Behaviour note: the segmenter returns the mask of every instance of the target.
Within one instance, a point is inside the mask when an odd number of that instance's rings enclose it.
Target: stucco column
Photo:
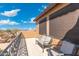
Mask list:
[[[39,23],[37,23],[37,31],[39,35]]]
[[[47,35],[49,35],[50,34],[49,29],[50,29],[49,26],[50,26],[49,23],[49,15],[47,18]]]

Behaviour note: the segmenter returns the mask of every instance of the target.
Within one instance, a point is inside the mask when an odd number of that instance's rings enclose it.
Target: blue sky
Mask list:
[[[0,29],[4,29],[2,30],[9,29],[14,29],[12,28],[16,29],[15,28],[23,30],[27,30],[28,28],[28,30],[33,29],[36,27],[36,23],[32,21],[40,14],[40,13],[44,11],[44,9],[46,9],[49,4],[45,3],[0,3]]]

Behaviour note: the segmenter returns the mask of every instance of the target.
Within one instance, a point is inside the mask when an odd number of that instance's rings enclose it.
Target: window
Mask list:
[[[47,19],[45,18],[43,19],[40,21],[39,20],[39,24],[40,24],[47,21]]]
[[[43,20],[39,22],[39,34],[44,35],[46,35],[47,32],[47,28],[46,24],[47,26],[46,21],[48,19],[44,18]]]

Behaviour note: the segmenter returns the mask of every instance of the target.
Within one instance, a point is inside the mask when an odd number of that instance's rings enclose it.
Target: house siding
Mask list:
[[[49,25],[50,23],[50,29],[49,32],[50,30],[50,35],[51,35],[58,39],[63,39],[65,35],[68,31],[74,27],[77,22],[79,14],[79,10],[78,9],[72,12],[70,12],[66,14],[59,17],[55,18],[51,20],[50,21]]]

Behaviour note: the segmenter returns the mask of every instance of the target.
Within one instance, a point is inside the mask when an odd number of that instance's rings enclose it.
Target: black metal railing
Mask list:
[[[6,49],[3,50],[0,54],[0,56],[28,56],[27,48],[25,38],[22,33],[19,33],[12,42],[8,45]]]

